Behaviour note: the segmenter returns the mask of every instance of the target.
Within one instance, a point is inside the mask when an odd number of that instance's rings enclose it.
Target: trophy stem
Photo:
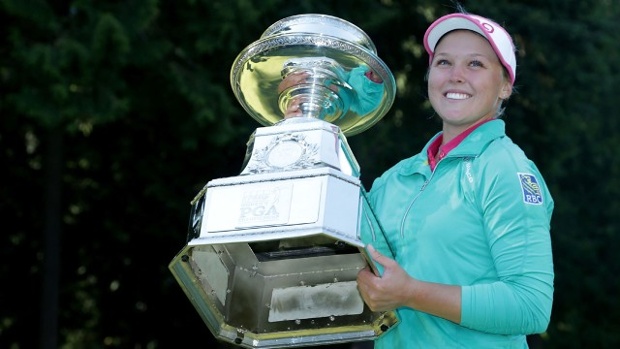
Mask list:
[[[290,89],[280,95],[279,101],[280,109],[284,112],[293,105],[297,104],[302,115],[301,116],[314,118],[322,120],[331,119],[338,119],[346,112],[343,99],[338,96],[335,92],[324,86],[317,84],[301,84]]]
[[[345,70],[340,64],[331,58],[323,57],[292,58],[285,63],[281,74],[283,79],[279,87],[280,93],[278,101],[280,111],[285,114],[291,106],[297,104],[303,116],[311,117],[330,122],[340,119],[349,111],[351,97],[349,89],[345,88]]]

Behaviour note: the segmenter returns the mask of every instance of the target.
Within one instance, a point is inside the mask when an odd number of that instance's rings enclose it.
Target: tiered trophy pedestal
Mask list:
[[[360,181],[359,166],[337,121],[341,120],[349,133],[358,133],[369,127],[385,114],[394,97],[394,80],[388,69],[374,54],[374,47],[359,28],[337,18],[324,15],[299,15],[275,23],[258,42],[248,47],[239,57],[231,74],[233,89],[242,105],[253,117],[266,126],[258,128],[251,137],[243,170],[239,176],[211,180],[193,200],[186,245],[170,263],[169,268],[211,331],[218,339],[249,348],[287,348],[356,341],[373,340],[398,323],[395,312],[373,312],[364,303],[357,289],[356,277],[361,268],[374,267],[365,250],[366,243],[383,237],[380,225],[373,214]],[[363,116],[353,105],[363,92],[348,80],[351,67],[366,67],[381,77],[380,93],[372,108],[365,110]],[[303,77],[302,81],[278,91],[277,84],[290,74]],[[282,119],[291,103],[299,103],[303,116]],[[334,37],[323,34],[327,28],[341,35]],[[258,84],[274,88],[257,89]],[[320,37],[324,45],[315,44]]]

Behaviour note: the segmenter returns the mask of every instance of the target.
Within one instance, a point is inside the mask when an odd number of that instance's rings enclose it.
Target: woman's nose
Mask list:
[[[465,77],[463,68],[459,66],[456,65],[451,68],[450,75],[450,80],[456,82],[461,83],[465,81]]]

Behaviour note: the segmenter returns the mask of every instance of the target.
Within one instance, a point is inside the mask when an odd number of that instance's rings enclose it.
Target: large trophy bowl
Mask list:
[[[360,168],[345,138],[363,132],[379,121],[391,107],[395,94],[395,81],[388,67],[377,57],[375,45],[360,28],[340,18],[319,14],[303,14],[285,18],[271,25],[256,42],[252,43],[239,54],[231,69],[230,80],[233,91],[245,111],[262,125],[251,135],[241,173],[237,176],[211,180],[193,199],[186,245],[170,263],[169,268],[215,338],[249,348],[286,348],[369,340],[378,337],[398,323],[395,312],[373,312],[364,303],[357,289],[356,278],[359,271],[368,266],[379,272],[366,253],[366,242],[386,247],[381,228],[368,203],[360,178]]]
[[[375,46],[367,35],[355,25],[336,17],[324,15],[307,14],[289,17],[275,23],[264,32],[260,39],[247,47],[240,53],[231,71],[231,83],[233,91],[245,110],[262,125],[269,126],[282,120],[288,103],[300,97],[309,115],[336,125],[349,137],[368,129],[384,116],[392,105],[395,93],[395,84],[393,76],[384,62],[377,57]],[[282,80],[294,73],[309,72],[308,80],[281,93],[278,88]],[[364,72],[374,72],[382,83],[366,82],[362,78]]]

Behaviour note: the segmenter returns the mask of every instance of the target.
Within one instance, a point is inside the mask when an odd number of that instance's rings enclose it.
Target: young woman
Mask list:
[[[371,203],[384,230],[384,237],[367,240],[369,252],[382,271],[379,277],[366,268],[358,274],[358,288],[367,305],[375,311],[397,310],[401,322],[376,340],[375,348],[527,348],[526,335],[546,331],[552,306],[554,274],[549,230],[554,202],[538,169],[506,135],[504,122],[498,118],[503,113],[503,102],[511,96],[516,75],[515,49],[511,37],[500,25],[486,18],[466,13],[455,13],[438,19],[428,28],[423,43],[430,57],[428,76],[428,92],[431,104],[442,121],[442,130],[427,143],[420,153],[397,164],[374,182],[369,195]]]

